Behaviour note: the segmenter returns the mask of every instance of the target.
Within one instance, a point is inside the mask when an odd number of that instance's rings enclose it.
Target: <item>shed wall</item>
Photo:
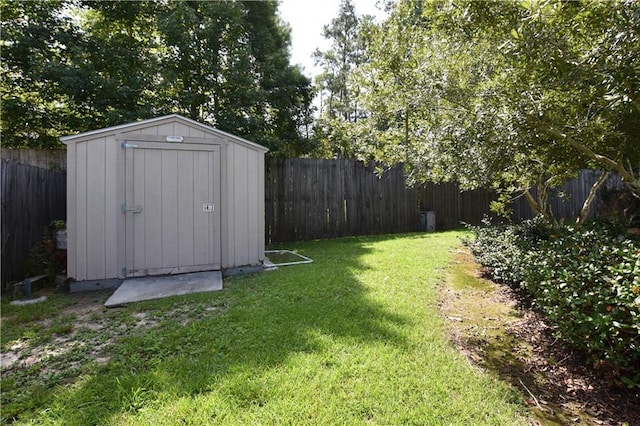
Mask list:
[[[222,268],[259,264],[264,258],[264,153],[236,144],[229,144],[226,150],[226,166],[223,170],[224,175],[222,182],[226,189],[226,196],[227,202],[222,207],[224,211],[223,222],[222,247]],[[223,198],[225,193],[223,189]]]
[[[69,145],[67,152],[67,222],[68,244],[68,275],[78,280],[97,280],[119,276],[118,257],[118,218],[119,214],[117,165],[119,155],[116,140],[112,137],[102,137]]]

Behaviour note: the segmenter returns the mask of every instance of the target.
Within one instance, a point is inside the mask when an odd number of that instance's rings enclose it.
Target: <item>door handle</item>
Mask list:
[[[142,212],[143,208],[142,206],[128,206],[124,204],[122,206],[121,204],[121,209],[122,213],[126,213],[129,212],[134,213],[138,213]]]

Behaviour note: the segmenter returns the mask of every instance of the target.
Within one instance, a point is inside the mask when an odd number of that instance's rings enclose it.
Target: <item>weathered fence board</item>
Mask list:
[[[459,228],[462,223],[479,224],[486,215],[491,216],[490,203],[497,198],[493,191],[482,189],[462,192],[455,183],[428,184],[416,187],[406,187],[406,180],[401,166],[395,167],[380,174],[375,173],[375,165],[344,159],[327,160],[317,159],[268,159],[266,166],[266,243],[284,242],[347,236],[419,231],[419,211],[435,211],[437,230]],[[585,170],[574,180],[566,182],[563,187],[551,192],[550,199],[553,212],[560,218],[575,218],[592,185],[600,175],[598,171]],[[512,220],[517,221],[533,217],[533,213],[523,197],[512,202]],[[607,187],[615,187],[620,179],[613,177]]]
[[[24,263],[32,246],[42,238],[44,228],[53,220],[64,220],[66,216],[66,174],[61,171],[49,170],[18,163],[14,160],[1,159],[1,231],[2,237],[1,272],[2,282],[17,280],[23,280],[25,271]]]
[[[457,185],[448,183],[415,188],[406,187],[406,179],[401,165],[378,175],[375,171],[375,165],[344,159],[331,160],[313,159],[269,159],[266,168],[266,210],[267,233],[266,238],[268,243],[339,237],[344,236],[419,231],[419,211],[424,210],[436,211],[437,229],[450,229],[460,226],[461,221],[478,223],[487,212],[492,193],[483,190],[461,193]]]
[[[19,163],[46,169],[50,169],[62,171],[66,169],[66,149],[39,149],[17,148],[6,148],[2,147],[0,151],[0,158],[17,161]]]
[[[552,189],[549,193],[549,203],[554,216],[558,218],[575,219],[582,208],[584,201],[587,197],[593,185],[598,179],[602,172],[594,170],[585,170],[580,172],[576,179],[568,180],[560,188]],[[516,221],[530,219],[535,216],[524,197],[520,197],[512,203],[513,214],[512,219]],[[604,190],[619,190],[624,186],[619,176],[611,173],[600,190],[600,194]],[[601,204],[601,198],[597,197],[590,210],[588,217],[594,217]],[[538,195],[535,187],[530,191],[535,198]]]

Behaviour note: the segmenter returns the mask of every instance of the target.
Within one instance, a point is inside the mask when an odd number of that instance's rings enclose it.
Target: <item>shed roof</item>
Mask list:
[[[170,115],[109,127],[67,136],[60,137],[60,140],[65,144],[73,143],[119,133],[134,131],[138,128],[148,127],[155,124],[159,125],[171,122],[180,122],[185,125],[196,128],[210,134],[230,140],[247,146],[256,150],[267,152],[268,148],[240,137],[228,133],[177,114]]]

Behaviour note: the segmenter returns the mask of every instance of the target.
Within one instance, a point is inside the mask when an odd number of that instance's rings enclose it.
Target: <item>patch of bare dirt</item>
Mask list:
[[[449,319],[452,341],[465,355],[470,363],[483,370],[490,371],[520,390],[534,417],[531,423],[540,425],[573,424],[602,425],[640,425],[640,392],[614,386],[604,374],[585,364],[583,360],[551,335],[551,328],[541,316],[523,307],[516,296],[510,289],[483,279],[479,268],[468,253],[457,253],[447,285],[441,293],[440,305],[444,316]],[[460,272],[472,280],[464,285],[455,285],[454,280],[465,281],[459,277]],[[481,284],[474,285],[473,280]]]

